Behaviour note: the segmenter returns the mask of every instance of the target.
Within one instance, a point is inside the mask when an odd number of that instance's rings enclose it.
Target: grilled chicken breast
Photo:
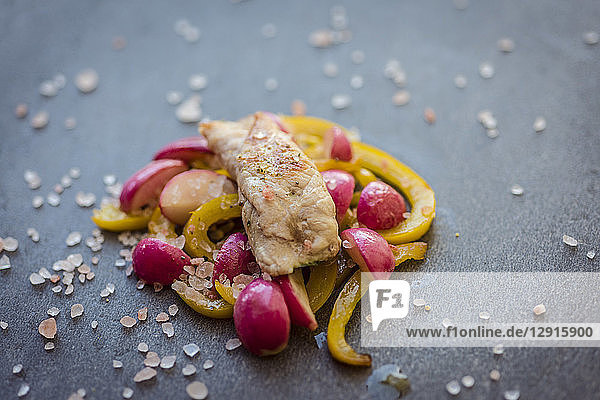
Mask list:
[[[335,206],[322,178],[314,164],[292,140],[290,135],[281,131],[269,117],[260,112],[236,122],[214,121],[201,124],[200,131],[207,139],[209,148],[220,157],[222,164],[237,182],[240,200],[242,204],[242,219],[254,254],[262,270],[274,276],[292,273],[294,268],[334,258],[340,248]]]

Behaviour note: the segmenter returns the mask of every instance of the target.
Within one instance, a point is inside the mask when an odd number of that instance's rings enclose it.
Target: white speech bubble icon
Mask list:
[[[385,319],[400,319],[408,316],[410,295],[410,283],[404,280],[374,280],[369,283],[369,294],[372,322],[372,327],[373,331],[377,330],[380,323]]]

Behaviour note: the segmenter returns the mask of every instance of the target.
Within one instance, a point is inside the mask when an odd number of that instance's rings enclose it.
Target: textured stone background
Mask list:
[[[232,321],[212,321],[195,314],[169,291],[135,290],[135,280],[113,265],[120,247],[114,235],[108,235],[94,281],[76,289],[71,297],[53,294],[48,286],[32,289],[27,276],[76,250],[89,262],[91,254],[83,244],[68,250],[63,240],[73,230],[91,233],[90,211],[75,206],[74,193],[81,190],[103,195],[102,175],[114,172],[122,181],[147,161],[156,149],[172,139],[195,134],[195,128],[175,121],[174,109],[165,102],[165,92],[174,89],[188,93],[187,80],[192,73],[207,73],[210,85],[202,93],[206,116],[234,119],[259,109],[288,112],[292,99],[304,99],[309,113],[360,128],[364,141],[388,150],[424,176],[436,191],[439,215],[426,239],[430,245],[427,261],[411,266],[429,270],[599,270],[598,259],[587,260],[585,251],[600,248],[600,180],[600,47],[583,44],[582,32],[600,29],[600,4],[596,1],[475,1],[464,11],[455,10],[451,1],[406,2],[386,1],[345,3],[354,36],[352,42],[322,51],[306,44],[309,32],[328,25],[330,8],[336,1],[311,2],[143,1],[5,1],[0,6],[0,236],[16,236],[22,245],[11,257],[13,269],[0,273],[0,318],[11,326],[0,334],[1,398],[13,398],[23,380],[31,385],[30,399],[63,398],[83,386],[91,399],[120,398],[124,385],[135,389],[134,398],[185,398],[186,379],[179,372],[187,360],[180,347],[192,341],[201,346],[196,379],[207,383],[211,398],[356,398],[364,395],[369,370],[345,367],[333,361],[325,348],[318,350],[309,332],[294,328],[288,349],[274,358],[256,359],[242,349],[227,353],[223,344],[234,335]],[[476,378],[475,388],[461,392],[460,398],[500,398],[504,390],[519,388],[523,398],[598,398],[600,366],[597,349],[507,349],[504,356],[495,359],[490,349],[379,349],[372,351],[375,367],[396,362],[412,380],[411,399],[446,398],[445,383],[469,373]],[[119,318],[147,304],[152,318],[174,302],[182,308],[174,320],[176,336],[168,340],[152,320],[126,333],[118,323]],[[160,355],[178,354],[176,368],[159,372],[155,382],[135,385],[132,379],[144,360],[135,347],[143,340]],[[381,74],[388,59],[398,57],[407,73],[411,103],[399,109],[391,104],[395,86]],[[34,194],[47,195],[71,166],[80,166],[83,175],[63,195],[60,207],[31,208]],[[52,304],[59,307],[57,349],[46,353],[36,327]],[[51,121],[45,130],[35,131],[12,114],[18,102],[28,102],[31,111],[49,110]],[[99,89],[88,95],[79,95],[71,79],[87,66],[99,71]],[[174,22],[186,17],[203,32],[200,41],[190,45],[172,31]],[[61,71],[70,81],[56,98],[41,98],[38,85]],[[487,138],[475,115],[487,107],[497,117],[501,136],[494,140]],[[353,105],[345,111],[333,111],[329,101],[333,93],[351,93]],[[43,179],[43,188],[31,192],[23,181],[24,169],[35,169]],[[485,59],[495,64],[495,78],[482,80],[476,69]],[[517,42],[513,54],[501,54],[495,42],[506,35]],[[341,73],[334,79],[324,77],[321,66],[329,60],[338,63]],[[66,316],[73,302],[85,305],[85,315],[75,322]],[[270,21],[279,28],[275,39],[263,39],[259,28]],[[354,92],[347,83],[354,72],[364,75],[365,88]],[[568,249],[560,240],[565,232],[585,243],[576,250]],[[537,115],[545,116],[549,125],[543,134],[536,134],[531,127]],[[100,299],[99,291],[110,281],[118,287],[107,303]],[[367,53],[364,65],[352,65],[349,54],[356,48]],[[424,107],[433,107],[438,121],[430,127],[422,120]],[[349,343],[358,344],[358,316],[349,324]],[[455,89],[452,78],[460,72],[469,79],[466,90]],[[111,40],[120,34],[128,40],[123,51],[111,50]],[[24,233],[29,226],[39,229],[42,240],[34,245]],[[263,84],[268,77],[278,78],[279,90],[267,93]],[[72,115],[79,122],[75,131],[65,131],[62,121]],[[326,325],[331,302],[317,315],[322,330]],[[516,182],[525,188],[523,197],[513,197],[508,190]],[[501,382],[491,383],[487,374],[494,367],[502,372]],[[11,366],[19,362],[26,368],[23,377],[12,376]],[[216,362],[209,372],[199,368],[207,357]],[[112,369],[112,358],[124,361],[123,370]],[[101,323],[95,332],[89,326],[94,318]]]

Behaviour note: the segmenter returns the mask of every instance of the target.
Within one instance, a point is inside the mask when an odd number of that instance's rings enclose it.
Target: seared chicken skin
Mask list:
[[[281,131],[271,118],[260,112],[236,122],[212,121],[201,125],[200,132],[207,138],[209,148],[220,157],[222,164],[237,182],[240,200],[242,204],[242,219],[255,257],[262,270],[274,276],[292,273],[294,268],[334,258],[340,248],[335,206],[321,175],[313,163],[292,140],[290,135]]]

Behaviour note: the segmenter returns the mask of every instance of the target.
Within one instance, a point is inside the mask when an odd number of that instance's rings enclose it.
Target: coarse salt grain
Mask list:
[[[127,328],[130,328],[136,325],[137,321],[136,319],[129,316],[123,316],[120,320],[121,325]]]
[[[481,77],[485,79],[489,79],[493,77],[495,73],[495,72],[494,68],[492,64],[488,62],[484,62],[479,65],[479,73]]]
[[[546,308],[544,304],[537,304],[533,309],[534,314],[536,315],[540,315],[545,313],[546,312]]]
[[[84,310],[84,309],[83,305],[77,303],[71,306],[71,318],[75,318],[80,316],[83,314]]]
[[[44,320],[39,324],[38,331],[42,336],[48,339],[54,339],[57,332],[57,327],[56,320],[52,317]]]
[[[79,244],[81,242],[82,236],[80,232],[75,231],[70,233],[69,234],[65,240],[65,242],[67,246],[72,247]]]
[[[56,307],[52,306],[54,307],[50,307],[47,311],[47,314],[54,317],[55,316],[57,316],[60,312],[60,310]]]
[[[29,393],[30,387],[27,383],[22,383],[24,384],[21,384],[17,392],[17,396],[19,397],[23,397],[27,395]]]
[[[175,113],[178,120],[183,123],[195,123],[200,121],[202,117],[201,100],[200,96],[195,95],[190,97],[178,106]]]
[[[334,94],[331,98],[331,104],[334,109],[338,110],[342,110],[348,108],[352,103],[352,99],[349,95],[343,94]]]
[[[498,381],[500,379],[501,375],[499,371],[494,369],[495,370],[490,371],[490,373],[489,375],[491,380],[496,381]]]
[[[3,239],[2,240],[3,246],[3,250],[10,252],[13,252],[17,250],[19,246],[18,240],[10,236]]]
[[[194,381],[186,386],[186,391],[188,395],[191,399],[197,400],[201,400],[205,399],[208,395],[208,389],[204,383],[198,381]]]
[[[396,106],[403,106],[409,103],[411,96],[409,91],[405,90],[399,90],[393,95],[392,99],[392,103]]]
[[[30,122],[31,127],[35,129],[42,129],[48,125],[50,114],[46,111],[40,111],[33,116]]]
[[[459,382],[456,380],[452,380],[446,384],[446,389],[448,393],[454,396],[458,395],[459,394],[461,389],[460,386]]]
[[[185,376],[190,376],[195,374],[196,372],[196,368],[195,366],[191,364],[187,364],[183,369],[182,367],[182,374]]]
[[[200,350],[199,346],[197,344],[193,343],[191,343],[184,345],[183,348],[184,353],[189,357],[193,357],[198,354],[198,353]]]
[[[45,279],[38,273],[33,273],[29,275],[29,280],[32,285],[39,285],[44,283],[45,281]]]
[[[475,383],[475,379],[471,376],[470,375],[466,375],[461,378],[461,382],[464,387],[467,388],[471,388],[473,387]]]
[[[89,68],[83,70],[76,75],[75,80],[75,84],[78,89],[83,93],[89,93],[93,91],[97,88],[99,79],[97,72],[93,69]]]
[[[148,312],[148,308],[146,307],[141,308],[143,309],[138,310],[138,314],[137,312],[139,322],[140,321],[145,321],[147,318]]]
[[[494,355],[503,355],[504,353],[504,345],[502,344],[498,344],[494,346],[492,350]]]
[[[169,338],[173,336],[174,336],[174,329],[172,323],[168,322],[164,322],[166,323],[162,323],[161,327],[164,334],[165,333]]]
[[[144,361],[144,365],[148,367],[158,367],[160,364],[161,360],[156,353],[152,352],[149,352],[146,357]]]
[[[169,316],[167,313],[161,312],[156,316],[156,322],[165,322],[169,320]]]
[[[577,247],[578,243],[578,241],[574,238],[568,235],[563,235],[562,239],[565,244],[571,247]]]
[[[137,383],[149,380],[153,378],[157,375],[157,371],[150,367],[146,367],[141,370],[134,376],[133,380]]]
[[[173,367],[175,365],[176,361],[176,356],[172,355],[168,356],[166,356],[161,359],[160,366],[163,369],[169,369]]]
[[[242,343],[241,342],[238,338],[232,338],[227,341],[225,345],[226,350],[230,351],[234,350],[239,347],[240,347]]]
[[[12,268],[11,267],[10,260],[8,256],[6,255],[2,255],[2,257],[0,257],[0,270],[4,270]]]
[[[513,184],[510,189],[511,193],[512,194],[516,196],[521,196],[524,192],[524,191],[523,187],[517,184]]]

